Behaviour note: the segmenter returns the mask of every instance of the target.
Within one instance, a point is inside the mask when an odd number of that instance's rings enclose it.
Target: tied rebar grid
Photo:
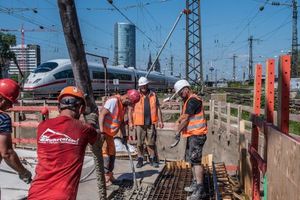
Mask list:
[[[138,188],[133,188],[133,181],[126,181],[121,184],[119,189],[116,193],[112,199],[117,200],[175,200],[186,200],[191,193],[184,192],[184,188],[190,185],[192,181],[192,171],[190,165],[181,161],[177,162],[171,162],[166,165],[157,179],[154,187],[147,185],[143,185]],[[210,166],[204,166],[204,185],[206,196],[201,200],[233,199],[233,190],[229,180],[225,165],[224,163],[214,163],[214,167]],[[215,193],[215,188],[218,190]]]
[[[190,165],[185,162],[173,162],[167,164],[159,178],[156,185],[152,190],[148,198],[150,200],[159,200],[163,199],[178,200],[185,200],[191,193],[184,192],[184,188],[190,185],[192,181],[192,171]],[[202,200],[210,200],[214,199],[213,195],[214,193],[213,188],[212,175],[210,171],[209,167],[205,166],[204,169],[205,174],[204,175],[204,182],[206,190],[206,197]]]

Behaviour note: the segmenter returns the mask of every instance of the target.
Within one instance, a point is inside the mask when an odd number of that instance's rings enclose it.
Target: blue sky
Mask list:
[[[210,74],[209,69],[212,65],[218,72],[218,78],[232,78],[232,56],[236,53],[237,78],[241,80],[243,71],[248,65],[248,39],[250,35],[257,39],[253,44],[254,63],[265,62],[266,58],[273,58],[290,50],[291,46],[292,9],[287,6],[274,6],[266,3],[264,11],[259,11],[259,7],[265,4],[266,0],[201,0],[203,55],[204,74]],[[0,5],[0,28],[18,30],[10,33],[15,33],[20,44],[22,34],[18,31],[23,23],[25,31],[25,44],[37,44],[41,45],[42,61],[57,58],[67,58],[68,54],[64,39],[56,0],[13,0],[7,1],[1,0]],[[150,51],[153,58],[166,38],[181,10],[185,8],[185,0],[114,0],[114,4],[155,42],[150,42],[141,32],[137,31],[137,66],[143,70],[146,66]],[[116,22],[126,22],[125,18],[119,13],[105,0],[75,0],[76,4],[81,31],[87,52],[103,55],[109,57],[109,61],[113,62],[113,27]],[[168,43],[160,58],[162,69],[168,75],[170,68],[169,64],[171,55],[174,55],[175,74],[184,73],[185,53],[185,16],[183,16]],[[278,0],[279,2],[290,4],[292,0]],[[40,26],[45,27],[41,32]]]

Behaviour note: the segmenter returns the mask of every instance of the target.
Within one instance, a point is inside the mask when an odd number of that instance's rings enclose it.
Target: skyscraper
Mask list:
[[[135,25],[130,23],[120,22],[119,22],[115,24],[114,31],[114,65],[124,65],[127,67],[132,67],[136,68],[136,40]]]
[[[10,50],[14,52],[19,65],[23,73],[24,72],[26,74],[31,72],[39,65],[40,65],[41,56],[40,55],[40,47],[39,45],[35,45],[27,44],[29,45],[24,45],[24,47],[23,49],[21,45],[10,47]],[[10,64],[8,73],[12,75],[13,74],[19,74],[19,71],[17,67],[13,61],[11,61]]]

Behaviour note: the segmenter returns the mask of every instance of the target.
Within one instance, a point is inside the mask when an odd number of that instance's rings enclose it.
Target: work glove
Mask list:
[[[91,124],[92,126],[96,127],[96,126],[98,123],[98,115],[95,113],[91,113],[87,115],[84,115],[84,117],[87,123]]]
[[[32,182],[32,175],[30,171],[26,169],[25,168],[25,172],[21,173],[19,173],[19,178],[23,181],[28,184]]]
[[[123,145],[127,145],[127,141],[128,137],[127,136],[123,136],[121,140],[121,141]]]
[[[175,136],[175,140],[180,140],[180,133],[176,133]]]

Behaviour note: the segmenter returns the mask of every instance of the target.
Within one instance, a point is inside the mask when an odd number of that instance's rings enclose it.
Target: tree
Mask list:
[[[16,45],[16,36],[14,35],[8,34],[1,32],[0,33],[0,78],[5,78],[6,74],[5,72],[8,69],[10,61],[13,60],[16,64],[16,58],[14,52],[13,53],[10,49],[10,46],[12,46]]]

